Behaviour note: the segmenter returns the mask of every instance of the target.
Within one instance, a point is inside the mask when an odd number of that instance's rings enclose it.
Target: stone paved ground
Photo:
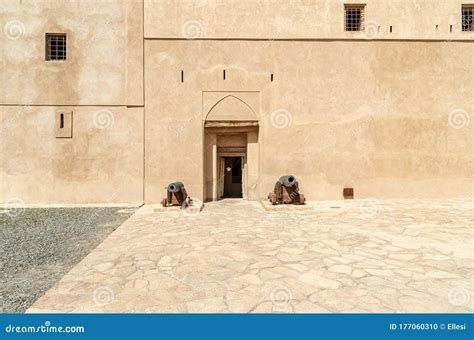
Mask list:
[[[272,207],[255,202],[232,200],[208,203],[200,213],[196,209],[185,212],[172,208],[165,210],[145,205],[110,236],[30,308],[29,312],[311,312],[473,312],[473,201],[467,200],[397,200],[389,201],[363,200],[311,203],[306,207]]]
[[[114,207],[50,208],[17,208],[12,210],[0,208],[0,312],[8,313],[23,312],[95,248],[114,230],[135,212],[137,208]]]

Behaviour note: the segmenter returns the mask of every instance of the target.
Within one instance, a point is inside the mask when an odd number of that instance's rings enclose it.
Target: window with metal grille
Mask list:
[[[67,54],[66,45],[66,34],[46,34],[46,61],[59,60],[66,60],[66,52]]]
[[[351,5],[345,4],[345,31],[360,31],[364,30],[365,9],[365,5],[359,5],[349,4]]]
[[[474,31],[473,19],[474,9],[474,5],[463,5],[462,8],[462,31]]]

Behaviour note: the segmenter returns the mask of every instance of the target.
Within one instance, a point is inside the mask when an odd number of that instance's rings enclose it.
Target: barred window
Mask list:
[[[46,36],[46,61],[59,60],[66,60],[66,52],[67,54],[66,45],[66,34],[51,34],[47,33]]]
[[[364,30],[365,9],[365,5],[345,4],[345,31],[360,31]]]
[[[463,5],[462,8],[462,31],[474,31],[473,18],[474,9],[474,5]]]

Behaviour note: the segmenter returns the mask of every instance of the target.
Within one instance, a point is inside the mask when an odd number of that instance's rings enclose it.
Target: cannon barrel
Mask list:
[[[288,176],[281,176],[279,180],[277,181],[281,184],[286,187],[290,187],[295,185],[296,181],[297,182],[295,177],[291,175],[286,175]]]
[[[175,193],[179,191],[183,188],[184,188],[184,184],[181,182],[172,182],[174,183],[170,183],[167,187],[168,192],[172,192]]]

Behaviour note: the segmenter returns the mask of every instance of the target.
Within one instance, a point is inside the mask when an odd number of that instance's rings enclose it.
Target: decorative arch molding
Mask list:
[[[206,120],[213,121],[228,120],[226,121],[235,120],[244,120],[246,121],[257,120],[257,116],[251,107],[243,100],[233,95],[227,95],[218,101],[209,111],[206,116]]]
[[[203,117],[205,121],[258,121],[259,96],[259,92],[208,92],[203,94]]]

